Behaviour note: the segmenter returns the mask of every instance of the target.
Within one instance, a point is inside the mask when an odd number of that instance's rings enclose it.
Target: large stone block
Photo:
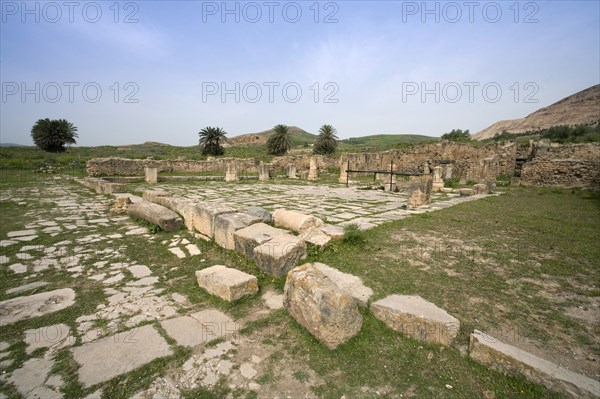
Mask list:
[[[295,268],[288,273],[284,291],[284,306],[291,316],[314,336],[329,348],[334,349],[339,345],[344,343],[360,332],[362,324],[362,316],[359,311],[356,303],[351,297],[320,271],[311,264],[306,264]]]
[[[324,226],[324,222],[319,218],[294,211],[290,211],[280,208],[273,213],[273,219],[276,226],[282,227],[295,232],[300,233],[313,228],[319,228]]]
[[[227,213],[218,215],[215,219],[214,236],[215,242],[223,248],[231,250],[235,250],[234,232],[238,230],[259,222],[262,222],[263,218],[243,213]]]
[[[199,286],[211,294],[219,297],[224,300],[231,302],[248,295],[255,295],[258,291],[258,285],[256,277],[235,269],[220,265],[216,265],[205,269],[196,271],[195,273]]]
[[[476,194],[488,194],[488,188],[486,184],[480,183],[482,184],[476,184],[473,186],[473,190],[474,190]]]
[[[332,237],[328,235],[324,232],[318,228],[312,228],[301,233],[299,237],[306,242],[316,246],[320,248],[324,248],[332,239]]]
[[[166,207],[179,214],[183,219],[185,225],[188,230],[193,231],[194,229],[194,220],[198,218],[200,214],[200,208],[205,204],[201,202],[195,202],[185,198],[172,196],[169,192],[162,190],[148,190],[143,193],[144,199]]]
[[[432,181],[431,176],[411,176],[410,178],[408,192],[408,198],[407,203],[409,208],[413,208],[429,203],[432,189]]]
[[[183,223],[178,214],[168,208],[149,201],[142,201],[128,206],[127,211],[129,215],[141,218],[148,221],[153,224],[158,226],[165,231],[175,231],[180,229]]]
[[[375,317],[384,322],[391,328],[417,339],[427,342],[445,345],[449,345],[457,335],[460,327],[460,322],[444,310],[418,296],[398,295],[392,295],[371,304],[370,308]]]
[[[252,206],[245,209],[244,212],[250,215],[259,217],[263,220],[262,221],[266,223],[270,223],[272,220],[272,213],[267,210],[261,207],[256,206]]]
[[[193,225],[194,229],[200,233],[212,238],[214,237],[215,225],[216,217],[223,214],[233,213],[237,212],[237,209],[221,203],[215,202],[199,204],[195,207],[197,211],[194,215]]]
[[[373,294],[373,290],[370,288],[365,286],[360,278],[351,274],[342,272],[323,263],[315,263],[312,265],[325,275],[337,285],[341,289],[354,299],[359,306],[367,306],[370,298]]]
[[[271,240],[275,236],[288,233],[284,230],[278,229],[264,223],[257,223],[248,227],[238,230],[234,233],[235,251],[253,260],[254,255],[253,252],[256,247]]]
[[[299,261],[307,257],[306,246],[303,240],[290,234],[281,234],[274,237],[268,241],[254,248],[253,253],[253,257],[258,267],[267,274],[280,277],[285,276],[288,271],[298,264]]]
[[[158,181],[158,169],[155,167],[145,167],[145,181],[150,184],[156,184]]]
[[[574,398],[600,398],[600,383],[583,375],[578,374],[517,348],[499,341],[492,337],[476,330],[470,335],[470,357],[475,360],[499,371],[509,374],[519,374],[532,381]]]

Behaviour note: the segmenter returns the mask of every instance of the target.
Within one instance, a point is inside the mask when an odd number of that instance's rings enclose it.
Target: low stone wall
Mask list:
[[[108,158],[97,158],[90,160],[86,163],[88,176],[135,176],[144,175],[144,169],[147,167],[156,167],[159,173],[164,172],[213,173],[220,174],[224,174],[228,163],[233,163],[237,165],[238,173],[244,172],[253,173],[258,173],[258,161],[254,159],[222,158],[207,160],[168,160],[132,159],[113,157]]]
[[[600,160],[593,161],[583,160],[536,160],[524,164],[521,173],[521,184],[531,186],[549,186],[590,188],[600,190]]]
[[[564,160],[568,159],[572,160],[593,161],[600,161],[600,143],[568,144],[549,144],[541,142],[539,143],[533,143],[532,156],[536,160]]]

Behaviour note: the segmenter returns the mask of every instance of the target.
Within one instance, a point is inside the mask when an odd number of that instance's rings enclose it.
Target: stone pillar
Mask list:
[[[156,167],[145,167],[145,181],[150,184],[156,184],[158,181],[158,172]]]
[[[341,157],[339,167],[340,165],[340,175],[338,181],[339,183],[343,183],[345,184],[348,180],[347,169],[349,169],[348,161],[342,158]]]
[[[304,170],[300,172],[300,178],[304,180],[308,179],[309,173],[309,171]]]
[[[453,164],[447,164],[445,174],[445,179],[451,179],[452,177],[453,168]]]
[[[290,179],[297,179],[297,171],[296,166],[292,164],[288,164],[286,167],[287,173],[287,177]]]
[[[227,166],[226,172],[225,179],[226,182],[237,181],[238,179],[237,168],[235,164],[231,163],[230,162]]]
[[[443,168],[441,166],[437,166],[433,168],[433,175],[432,190],[435,191],[440,191],[440,189],[444,187],[444,183],[442,177],[442,172]]]
[[[270,179],[270,164],[266,163],[261,163],[259,166],[259,180],[262,181],[266,181]]]
[[[423,176],[411,176],[409,182],[408,197],[407,204],[409,208],[413,208],[429,203],[431,200],[432,182],[432,178],[428,175]]]
[[[424,161],[423,166],[423,174],[426,175],[430,174],[431,172],[428,161]]]
[[[313,180],[313,181],[318,179],[318,175],[317,162],[316,157],[311,157],[310,160],[310,167],[307,180]]]

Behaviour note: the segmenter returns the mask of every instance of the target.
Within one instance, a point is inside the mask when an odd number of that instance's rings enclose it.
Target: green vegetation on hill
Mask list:
[[[392,134],[380,134],[378,135],[373,135],[346,139],[340,140],[339,150],[346,152],[377,151],[387,150],[416,144],[428,143],[441,140],[436,137],[425,136],[421,135],[405,134],[394,135]]]
[[[520,142],[524,140],[532,139],[536,140],[543,139],[548,139],[553,142],[564,143],[573,143],[600,142],[600,121],[593,125],[582,125],[570,126],[564,125],[554,126],[550,128],[520,133],[511,133],[507,131],[503,131],[500,135],[495,136],[489,140],[497,141],[516,140]]]

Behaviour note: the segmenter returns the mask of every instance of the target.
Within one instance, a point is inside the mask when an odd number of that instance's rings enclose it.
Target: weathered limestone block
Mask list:
[[[312,265],[316,268],[331,280],[341,289],[354,299],[359,306],[366,307],[370,298],[373,294],[373,290],[370,288],[365,286],[360,278],[351,274],[342,272],[323,263],[315,263]]]
[[[147,201],[154,202],[156,202],[157,199],[161,197],[171,197],[174,195],[173,194],[165,190],[145,190],[142,194],[142,198]]]
[[[485,185],[487,186],[487,190],[488,194],[491,194],[495,192],[496,188],[496,183],[492,181],[487,180],[486,182],[485,180]]]
[[[318,179],[318,174],[317,161],[315,157],[311,157],[310,159],[310,163],[309,172],[307,178],[309,180],[313,181]]]
[[[254,257],[254,248],[271,240],[273,237],[288,233],[284,230],[273,227],[264,223],[257,223],[248,227],[237,230],[234,234],[235,251],[243,255],[248,258],[253,259]]]
[[[471,196],[476,194],[476,192],[474,189],[464,188],[459,190],[460,196],[463,197]]]
[[[477,194],[488,194],[488,188],[486,184],[475,184],[473,187],[474,192]]]
[[[237,170],[237,165],[233,163],[229,163],[226,168],[226,172],[225,179],[226,182],[237,181],[239,180]]]
[[[120,197],[116,197],[113,205],[110,210],[111,213],[119,214],[126,213],[129,205],[132,204],[130,197],[126,196],[122,196]]]
[[[214,237],[216,217],[219,215],[237,212],[237,209],[231,207],[225,204],[216,202],[198,204],[195,208],[195,212],[193,220],[193,224],[194,230],[211,238]]]
[[[309,263],[295,268],[288,273],[284,291],[284,306],[291,316],[314,336],[329,348],[334,349],[339,345],[344,343],[360,332],[362,324],[362,316],[355,301],[319,270]]]
[[[453,170],[453,166],[452,164],[448,164],[446,165],[445,174],[445,179],[451,179],[452,177]]]
[[[238,230],[249,226],[255,223],[261,222],[264,220],[260,217],[254,216],[248,214],[235,212],[237,213],[228,213],[217,215],[215,219],[214,234],[214,239],[217,244],[226,249],[235,250],[234,232]]]
[[[343,239],[345,232],[344,233],[344,228],[342,226],[325,224],[324,226],[320,227],[320,230],[329,236],[334,240],[339,240]]]
[[[276,226],[282,227],[295,232],[300,233],[313,228],[319,228],[325,225],[322,220],[316,217],[310,215],[306,215],[295,211],[290,211],[280,208],[273,213],[273,219]]]
[[[270,164],[261,163],[259,166],[259,180],[262,181],[266,181],[270,179]]]
[[[375,317],[384,322],[391,328],[417,339],[427,342],[445,345],[449,346],[459,332],[460,322],[444,310],[418,296],[400,295],[391,295],[370,305],[371,310]]]
[[[519,374],[533,382],[572,397],[581,398],[600,398],[600,383],[583,375],[578,374],[517,348],[499,341],[492,337],[476,330],[470,335],[470,357],[475,360],[499,371],[509,374]]]
[[[432,181],[431,176],[411,176],[410,178],[408,190],[408,198],[407,202],[409,208],[414,208],[428,203],[431,201]]]
[[[195,273],[199,286],[207,291],[209,294],[217,296],[222,299],[231,302],[239,299],[245,296],[253,295],[258,292],[258,283],[256,277],[238,270],[221,265],[216,265],[205,269],[196,271]]]
[[[89,188],[93,189],[99,194],[105,194],[122,193],[127,191],[127,185],[123,183],[114,183],[98,178],[93,178],[87,177],[83,179],[83,185]]]
[[[156,184],[158,181],[158,171],[156,167],[145,167],[145,181],[150,184]]]
[[[304,180],[308,179],[309,173],[309,171],[305,170],[304,170],[300,172],[300,179]]]
[[[299,236],[301,239],[307,242],[320,248],[324,248],[332,239],[332,237],[328,235],[319,228],[312,228],[302,232]]]
[[[340,175],[338,181],[340,183],[347,183],[348,179],[348,172],[347,174],[348,167],[348,163],[342,160],[340,163],[339,167],[340,169]]]
[[[268,241],[254,248],[253,253],[253,257],[258,267],[267,274],[280,277],[285,276],[288,271],[298,264],[301,259],[305,259],[307,255],[306,245],[302,239],[290,234],[281,234],[274,237]]]
[[[176,231],[180,229],[183,223],[178,214],[164,206],[148,201],[142,201],[128,206],[127,211],[129,215],[144,219],[166,231]]]
[[[256,206],[252,206],[245,209],[244,212],[248,214],[254,216],[259,217],[263,220],[262,221],[266,223],[270,223],[272,220],[272,214],[267,210],[261,207]]]
[[[199,203],[188,199],[172,196],[172,194],[163,190],[148,190],[143,193],[143,197],[145,200],[153,202],[166,207],[179,214],[183,219],[185,225],[188,230],[193,231],[194,229],[194,221],[200,213],[200,209],[203,203]]]

